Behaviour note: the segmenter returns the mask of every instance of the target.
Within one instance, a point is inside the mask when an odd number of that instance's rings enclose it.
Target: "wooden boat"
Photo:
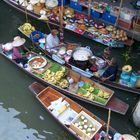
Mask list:
[[[84,76],[85,76],[92,79],[92,80],[96,80],[95,81],[100,83],[101,84],[111,87],[116,88],[121,90],[126,91],[133,93],[140,94],[140,89],[132,88],[134,87],[129,87],[125,85],[123,85],[116,81],[115,82],[109,81],[105,81],[103,82],[100,78],[95,76],[95,75],[92,74],[94,73],[87,72],[79,68],[74,65],[71,64],[67,62],[63,59],[59,57],[55,54],[49,52],[42,47],[39,47],[41,46],[37,43],[34,43],[39,49],[45,53],[46,53],[46,55],[50,58],[51,58],[55,61],[68,67]],[[71,50],[75,48],[77,44],[68,44],[68,41],[67,44],[67,50],[71,49],[69,50]],[[29,39],[30,35],[26,35],[21,29],[19,26],[18,30],[27,37],[28,37]],[[121,72],[122,71],[118,72],[121,73]]]
[[[81,32],[81,30],[76,28],[76,30],[74,30],[74,31],[70,29],[66,26],[65,25],[64,29],[70,32],[72,32],[76,34],[77,35],[81,36],[81,35],[85,37],[86,38],[91,39],[102,44],[106,45],[110,47],[120,48],[124,47],[124,45],[132,46],[130,45],[132,45],[134,41],[131,39],[129,39],[123,42],[121,41],[114,41],[115,43],[111,44],[113,43],[109,43],[108,39],[107,41],[108,38],[106,38],[103,40],[100,39],[100,37],[93,37],[94,35],[88,31],[86,30],[82,31],[82,33],[78,31],[80,30]],[[16,1],[12,0],[4,0],[4,2],[5,2],[9,5],[13,7],[19,11],[24,12],[22,13],[26,13],[30,16],[34,18],[39,19],[40,17],[40,15],[35,13],[31,11],[25,10],[25,8],[19,5],[18,4]],[[46,20],[48,21],[45,20],[42,20],[43,22],[51,24],[59,27],[59,23],[56,21],[50,20],[52,21],[48,20],[50,21]],[[77,14],[81,14],[79,12],[75,11]]]
[[[47,112],[51,114],[54,119],[64,127],[64,128],[78,139],[81,140],[93,140],[96,136],[96,140],[98,140],[100,135],[106,132],[106,124],[101,119],[97,117],[92,113],[69,98],[65,96],[59,92],[50,87],[45,88],[45,86],[43,86],[40,84],[36,82],[35,82],[29,86],[30,91],[35,95],[37,99],[44,107],[47,111]],[[96,128],[94,132],[92,131],[88,134],[90,134],[89,137],[86,133],[86,130],[90,129],[88,128],[87,129],[86,121],[85,120],[87,120],[89,124],[88,125],[91,124],[91,128],[92,126]],[[109,140],[113,139],[114,135],[117,132],[112,128],[110,126],[109,131],[109,136],[108,140]],[[82,125],[80,126],[78,122],[79,122],[82,124]],[[54,106],[55,102],[57,105]],[[83,125],[82,122],[84,122],[85,122]],[[83,119],[84,117],[84,120],[81,120]],[[57,101],[60,100],[62,101]],[[98,138],[97,136],[98,134]]]
[[[1,55],[2,55],[7,59],[13,63],[28,74],[36,79],[46,85],[48,85],[61,92],[65,94],[66,95],[76,98],[83,101],[97,106],[106,109],[110,109],[115,112],[125,115],[129,107],[130,106],[114,96],[113,91],[95,82],[69,69],[66,69],[66,67],[60,65],[54,62],[53,62],[47,58],[45,58],[47,62],[47,64],[46,66],[42,68],[37,70],[35,68],[34,70],[29,67],[25,68],[21,67],[21,66],[11,59],[11,54],[9,51],[8,53],[3,51],[2,49],[2,45],[1,44],[0,51]],[[65,74],[65,77],[73,79],[73,88],[71,84],[67,85],[67,86],[64,90],[64,86],[62,86],[62,82],[60,80],[59,84],[61,83],[61,85],[57,86],[59,85],[56,85],[49,79],[46,80],[46,74],[48,78],[48,70],[51,70],[48,68],[55,68],[50,65],[61,68],[61,71],[65,69],[66,70],[64,74]],[[85,86],[86,83],[86,87],[88,86],[88,89],[90,88],[90,92],[91,92],[91,89],[96,88],[94,89],[99,89],[97,92],[100,90],[105,94],[106,92],[108,97],[105,100],[103,97],[101,98],[96,97],[98,96],[92,95],[93,97],[92,99],[90,98],[89,100],[89,96],[91,93],[89,95],[89,93],[86,88],[85,96],[85,98],[81,93],[85,90],[81,89],[81,91],[79,91],[79,82],[83,81]],[[78,92],[74,90],[74,86],[77,86],[78,84]],[[76,94],[79,93],[80,93],[80,95]],[[94,97],[95,99],[95,100],[93,99]],[[55,76],[56,78],[56,73]],[[52,80],[52,75],[51,78]],[[42,57],[41,55],[40,57]],[[31,62],[30,60],[29,62]],[[81,87],[83,88],[85,87]],[[88,97],[86,97],[87,95]],[[90,87],[93,87],[91,88]]]

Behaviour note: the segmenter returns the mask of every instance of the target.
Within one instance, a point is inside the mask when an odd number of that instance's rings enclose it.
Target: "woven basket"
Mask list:
[[[44,9],[44,4],[40,3],[39,5],[37,4],[33,6],[33,10],[36,14],[40,14],[40,11],[43,7]]]
[[[136,19],[133,20],[133,30],[139,32],[140,32],[140,17],[138,20]],[[136,22],[137,22],[137,23],[136,24]]]

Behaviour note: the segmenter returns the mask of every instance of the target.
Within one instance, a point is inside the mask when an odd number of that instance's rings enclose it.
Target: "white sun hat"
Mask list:
[[[20,37],[21,36],[18,36],[14,37],[14,39],[13,44],[12,42],[13,47],[18,47],[24,44],[26,40],[25,39]]]
[[[9,43],[3,44],[2,47],[3,50],[8,51],[12,50],[13,46],[11,42]]]

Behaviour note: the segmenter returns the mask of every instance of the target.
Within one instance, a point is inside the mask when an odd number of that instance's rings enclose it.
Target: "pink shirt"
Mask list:
[[[22,56],[18,49],[19,48],[14,47],[16,48],[13,48],[12,59],[22,58]]]

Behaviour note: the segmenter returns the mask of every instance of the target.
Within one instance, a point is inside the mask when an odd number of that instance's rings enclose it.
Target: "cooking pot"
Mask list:
[[[92,51],[91,51],[89,46],[85,46],[87,47],[78,47],[73,50],[72,55],[73,62],[74,62],[76,66],[84,70],[88,67],[89,62],[88,58],[89,60],[89,56],[90,58],[93,54]]]

